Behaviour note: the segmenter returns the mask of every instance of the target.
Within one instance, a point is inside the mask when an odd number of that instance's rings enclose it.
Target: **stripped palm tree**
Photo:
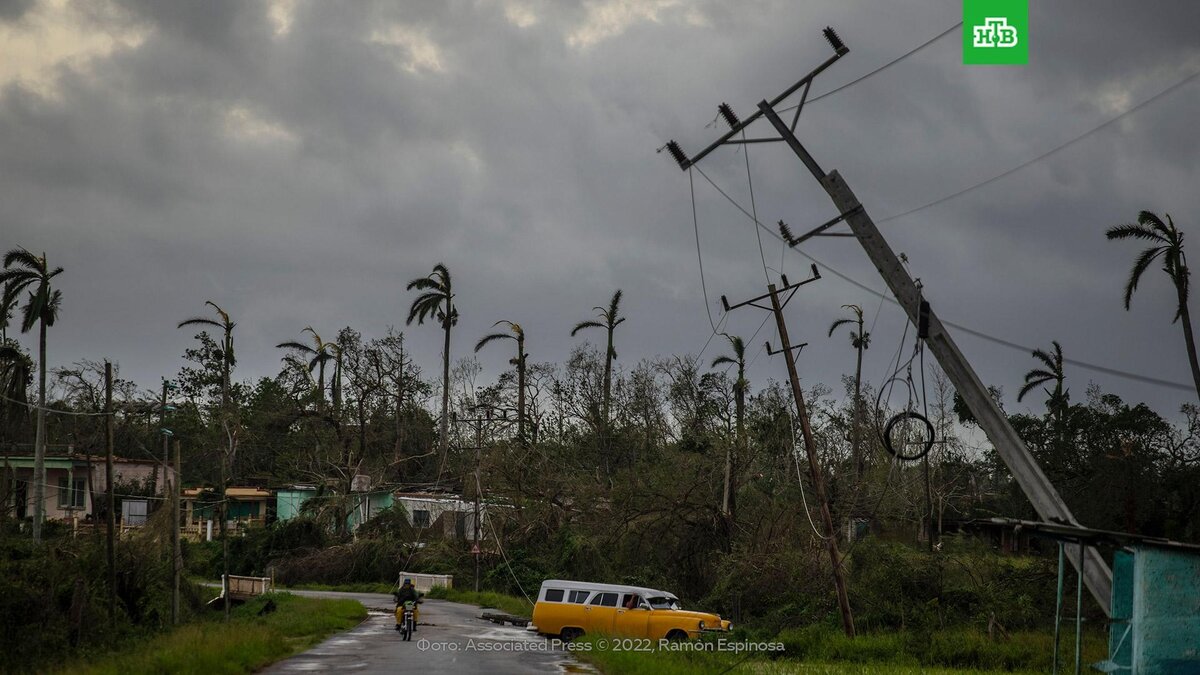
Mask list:
[[[326,363],[331,359],[335,358],[334,351],[341,352],[336,343],[323,342],[321,336],[310,326],[300,331],[310,333],[313,344],[311,345],[296,341],[290,341],[277,344],[276,348],[293,350],[301,356],[299,363],[303,364],[303,359],[309,359],[306,368],[310,374],[315,369],[318,373],[315,389],[317,396],[317,410],[320,415],[324,412],[325,396],[325,371]],[[335,373],[335,381],[339,379],[340,373]]]
[[[614,348],[614,329],[626,319],[619,316],[619,306],[622,296],[622,292],[619,288],[613,295],[607,308],[599,306],[593,307],[600,320],[588,320],[580,322],[572,329],[571,336],[575,336],[579,331],[589,328],[601,328],[606,330],[607,336],[607,344],[603,388],[603,397],[601,415],[602,419],[600,426],[607,443],[611,397],[611,385],[612,363],[618,356]]]
[[[518,407],[518,441],[523,447],[526,443],[525,426],[526,355],[524,345],[525,335],[521,325],[507,320],[499,320],[492,326],[495,327],[505,323],[509,328],[509,333],[499,332],[483,336],[476,344],[473,350],[477,353],[488,343],[498,340],[510,339],[516,341],[517,355],[514,359],[510,359],[510,363],[517,368]]]
[[[733,352],[732,356],[724,355],[716,357],[710,365],[714,368],[723,365],[737,367],[737,376],[733,386],[736,408],[736,441],[739,457],[734,456],[732,447],[727,446],[726,453],[722,513],[731,521],[735,518],[736,503],[736,464],[739,458],[745,456],[745,434],[744,429],[745,401],[748,384],[745,374],[746,363],[745,356],[745,344],[741,337],[725,335]]]
[[[22,308],[21,323],[21,333],[27,333],[36,323],[39,327],[38,404],[36,415],[34,483],[34,514],[32,528],[32,536],[35,544],[40,543],[45,504],[44,490],[46,481],[45,470],[46,430],[46,371],[47,328],[54,324],[60,308],[62,296],[61,291],[51,288],[51,280],[64,271],[62,267],[50,269],[44,252],[40,258],[22,247],[8,251],[4,258],[4,269],[0,273],[0,282],[4,288],[5,305],[9,307],[15,306],[16,298],[24,291],[29,290],[29,297]]]
[[[442,263],[437,263],[434,267],[430,275],[412,280],[406,285],[406,290],[415,290],[423,292],[412,302],[406,324],[410,325],[415,319],[418,324],[423,324],[426,318],[436,318],[444,332],[442,409],[439,427],[439,443],[443,466],[448,448],[449,398],[450,376],[450,346],[451,328],[458,322],[458,312],[455,306],[451,276],[446,266]]]
[[[1173,283],[1176,293],[1177,309],[1173,322],[1181,321],[1184,334],[1187,353],[1198,396],[1200,396],[1200,367],[1187,303],[1189,294],[1189,272],[1183,247],[1183,233],[1176,228],[1168,213],[1166,222],[1153,212],[1143,211],[1138,214],[1138,222],[1113,226],[1105,232],[1108,240],[1139,239],[1151,242],[1151,246],[1140,253],[1132,269],[1124,290],[1124,306],[1127,311],[1130,307],[1132,296],[1142,275],[1157,258],[1163,257],[1163,269]]]
[[[852,458],[857,476],[861,478],[865,468],[863,455],[861,451],[861,430],[864,407],[861,395],[862,363],[864,351],[869,348],[870,334],[864,330],[863,310],[859,305],[842,305],[843,309],[848,309],[854,314],[854,318],[841,318],[832,323],[828,331],[828,337],[832,337],[833,333],[840,327],[844,325],[856,325],[857,329],[850,329],[850,339],[852,347],[856,349],[856,361],[854,403],[854,412],[852,424]]]
[[[221,330],[223,335],[217,355],[221,360],[221,397],[219,417],[227,439],[227,446],[225,451],[221,453],[220,470],[220,483],[218,508],[219,518],[219,531],[222,542],[223,569],[224,579],[228,579],[229,569],[229,548],[226,534],[227,508],[227,472],[235,451],[235,444],[230,411],[231,387],[230,382],[231,370],[236,364],[233,339],[233,330],[236,325],[227,312],[210,300],[205,302],[215,310],[219,320],[201,316],[192,317],[179,322],[176,328],[183,328],[187,326],[202,326],[213,327]],[[224,617],[228,622],[230,615],[230,601],[228,592],[223,592]]]

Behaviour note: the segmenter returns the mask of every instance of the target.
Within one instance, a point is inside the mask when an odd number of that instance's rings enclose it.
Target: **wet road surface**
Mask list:
[[[497,625],[479,618],[482,610],[475,606],[430,599],[424,601],[420,609],[420,623],[411,641],[404,643],[395,629],[392,597],[384,594],[309,591],[289,591],[311,597],[346,598],[358,600],[370,611],[368,619],[354,629],[335,635],[307,651],[268,667],[262,672],[280,674],[319,672],[392,673],[407,670],[430,674],[455,673],[594,673],[591,668],[576,661],[562,650],[552,649],[549,641],[522,628]]]

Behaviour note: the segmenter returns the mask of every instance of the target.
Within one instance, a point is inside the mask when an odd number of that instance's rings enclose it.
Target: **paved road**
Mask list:
[[[289,591],[311,597],[350,598],[360,601],[370,612],[368,619],[355,629],[335,635],[307,651],[267,668],[266,673],[334,672],[387,673],[409,670],[432,674],[453,673],[586,673],[595,671],[575,661],[563,651],[551,649],[548,641],[521,628],[497,625],[479,618],[481,610],[475,606],[430,599],[421,604],[421,621],[411,642],[403,642],[395,630],[391,596],[384,594]]]

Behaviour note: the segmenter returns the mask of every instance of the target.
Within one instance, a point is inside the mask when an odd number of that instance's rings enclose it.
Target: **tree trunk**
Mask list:
[[[448,300],[446,310],[446,317],[443,322],[444,330],[443,377],[442,408],[439,429],[439,442],[443,466],[448,449],[449,395],[450,349],[450,340],[452,307]]]
[[[518,362],[517,366],[518,378],[518,442],[523,448],[526,444],[525,409],[526,400],[525,397],[525,357],[523,341],[523,334],[518,337]]]
[[[852,423],[852,460],[854,464],[856,478],[861,479],[866,469],[861,450],[861,428],[862,418],[861,381],[863,353],[862,336],[862,325],[860,321],[859,328],[860,341],[857,347],[854,405],[854,411]]]
[[[602,414],[601,426],[603,443],[606,450],[608,446],[608,434],[611,387],[612,355],[613,353],[613,332],[610,326],[608,334],[604,378]]]
[[[1187,292],[1186,281],[1187,269],[1183,268],[1180,272],[1184,279],[1183,283],[1176,283],[1180,316],[1182,322],[1188,356],[1193,378],[1197,391],[1198,397],[1200,397],[1200,363],[1197,358],[1197,352],[1186,297]]]
[[[325,401],[324,397],[325,391],[325,363],[323,359],[318,361],[318,393],[317,410],[318,414],[323,414]]]
[[[45,507],[44,500],[46,478],[45,473],[46,429],[45,425],[46,387],[46,349],[47,345],[46,324],[44,318],[39,321],[39,383],[38,406],[36,419],[34,476],[34,486],[33,495],[34,505],[32,529],[33,543],[40,544]]]

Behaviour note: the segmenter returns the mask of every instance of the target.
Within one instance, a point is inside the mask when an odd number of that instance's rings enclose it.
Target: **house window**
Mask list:
[[[69,477],[60,477],[58,483],[59,490],[58,501],[59,508],[84,508],[84,500],[86,489],[86,484],[85,479],[77,478],[73,480],[73,489]]]
[[[428,528],[430,525],[430,512],[426,510],[417,509],[413,511],[413,523],[415,527],[424,528]]]

